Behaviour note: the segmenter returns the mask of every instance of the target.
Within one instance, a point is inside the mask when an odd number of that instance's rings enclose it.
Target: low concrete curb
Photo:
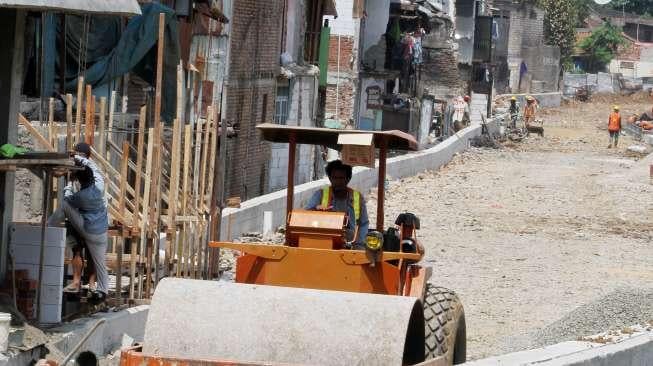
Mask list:
[[[481,125],[473,125],[464,129],[432,148],[388,159],[387,164],[387,173],[388,179],[398,179],[409,176],[428,170],[435,170],[448,163],[455,154],[466,150],[470,145],[470,140],[480,135],[482,130]],[[221,229],[221,240],[233,240],[248,232],[261,232],[263,227],[263,219],[265,210],[272,212],[272,226],[277,227],[283,225],[285,220],[286,190],[282,190],[241,202],[241,208],[227,208],[223,211]],[[378,168],[367,168],[355,167],[350,186],[364,193],[377,185]],[[302,207],[310,198],[313,193],[328,183],[326,178],[296,186],[294,197],[295,207]],[[494,124],[491,120],[488,124],[491,130],[494,129]]]
[[[607,344],[579,341],[565,342],[543,348],[513,353],[485,359],[466,363],[463,365],[477,366],[521,365],[572,366],[653,366],[653,330],[636,334],[615,343]]]
[[[79,352],[88,351],[92,352],[99,357],[113,352],[121,348],[122,344],[123,336],[126,335],[135,341],[142,342],[144,337],[144,332],[149,308],[149,304],[126,309],[119,312],[113,312],[98,314],[92,317],[80,319],[50,330],[47,332],[61,335],[47,347],[54,347],[64,355],[70,352],[86,333],[98,320],[102,318],[107,319],[105,323],[99,326],[80,349]]]

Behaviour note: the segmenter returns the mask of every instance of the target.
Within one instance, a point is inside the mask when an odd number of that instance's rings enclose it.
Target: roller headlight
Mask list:
[[[366,248],[373,251],[377,251],[382,249],[383,245],[383,236],[378,232],[369,232],[366,238]]]

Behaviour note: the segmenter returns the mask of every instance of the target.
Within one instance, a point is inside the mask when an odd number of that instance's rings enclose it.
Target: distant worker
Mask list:
[[[104,194],[104,180],[100,171],[95,163],[90,159],[91,149],[88,144],[81,143],[76,145],[74,155],[75,165],[82,169],[74,171],[71,176],[72,180],[64,189],[64,199],[59,207],[51,216],[48,221],[49,225],[61,224],[65,219],[71,225],[79,242],[73,250],[73,282],[64,289],[65,292],[79,292],[81,288],[81,277],[83,266],[80,246],[84,247],[90,254],[93,264],[95,277],[97,277],[97,287],[95,288],[93,279],[89,278],[89,287],[92,300],[100,302],[104,300],[108,292],[108,273],[105,258],[108,240],[107,236],[108,222],[107,206]],[[73,182],[78,183],[78,189],[74,188]]]
[[[643,129],[647,131],[653,130],[653,108],[640,115],[634,115],[628,118],[628,122]]]
[[[365,240],[368,232],[369,224],[365,201],[361,193],[348,187],[348,185],[352,177],[352,167],[343,163],[339,160],[335,160],[328,163],[325,170],[331,185],[326,187],[314,193],[305,208],[308,210],[317,210],[343,212],[348,216],[348,226],[346,232],[346,241],[352,243],[354,247],[363,248],[365,244]]]
[[[470,111],[468,103],[464,99],[463,97],[457,97],[453,103],[452,113],[451,120],[453,123],[454,132],[457,132],[461,130],[469,124],[470,116]]]
[[[608,129],[610,137],[610,143],[607,148],[617,147],[618,145],[619,136],[621,129],[621,125],[622,121],[620,113],[620,109],[618,105],[613,107],[613,112],[610,114],[608,122]]]
[[[536,105],[535,99],[531,96],[527,96],[526,99],[527,103],[525,107],[524,108],[523,114],[524,122],[527,129],[529,127],[531,123],[535,121],[536,111],[537,103]]]
[[[518,105],[516,96],[512,96],[514,97],[511,97],[509,111],[511,122],[511,126],[512,128],[516,128],[518,118],[520,111],[519,105]]]

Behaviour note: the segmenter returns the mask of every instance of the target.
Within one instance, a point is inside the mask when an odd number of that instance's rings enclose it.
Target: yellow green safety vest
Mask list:
[[[361,193],[355,190],[349,189],[352,194],[353,200],[353,204],[355,219],[356,223],[360,220],[361,208]],[[331,187],[327,186],[322,189],[322,198],[321,205],[324,207],[328,207],[332,200],[332,192]]]

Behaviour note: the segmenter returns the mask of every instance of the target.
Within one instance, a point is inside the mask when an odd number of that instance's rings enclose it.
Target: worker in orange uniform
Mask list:
[[[331,184],[314,193],[305,208],[308,210],[317,210],[341,212],[347,213],[348,221],[347,219],[346,241],[358,249],[364,248],[366,238],[369,226],[369,222],[365,202],[361,193],[348,187],[348,185],[352,177],[352,167],[343,163],[339,160],[335,160],[328,163],[325,170]]]
[[[615,149],[618,144],[619,135],[621,130],[621,122],[622,122],[620,114],[620,110],[619,106],[613,106],[613,112],[610,114],[608,122],[608,129],[610,137],[610,143],[607,148],[612,148],[614,143]]]
[[[527,96],[526,99],[527,102],[525,107],[524,108],[523,116],[525,125],[528,129],[530,123],[535,121],[536,110],[536,106],[535,99],[531,96]]]

